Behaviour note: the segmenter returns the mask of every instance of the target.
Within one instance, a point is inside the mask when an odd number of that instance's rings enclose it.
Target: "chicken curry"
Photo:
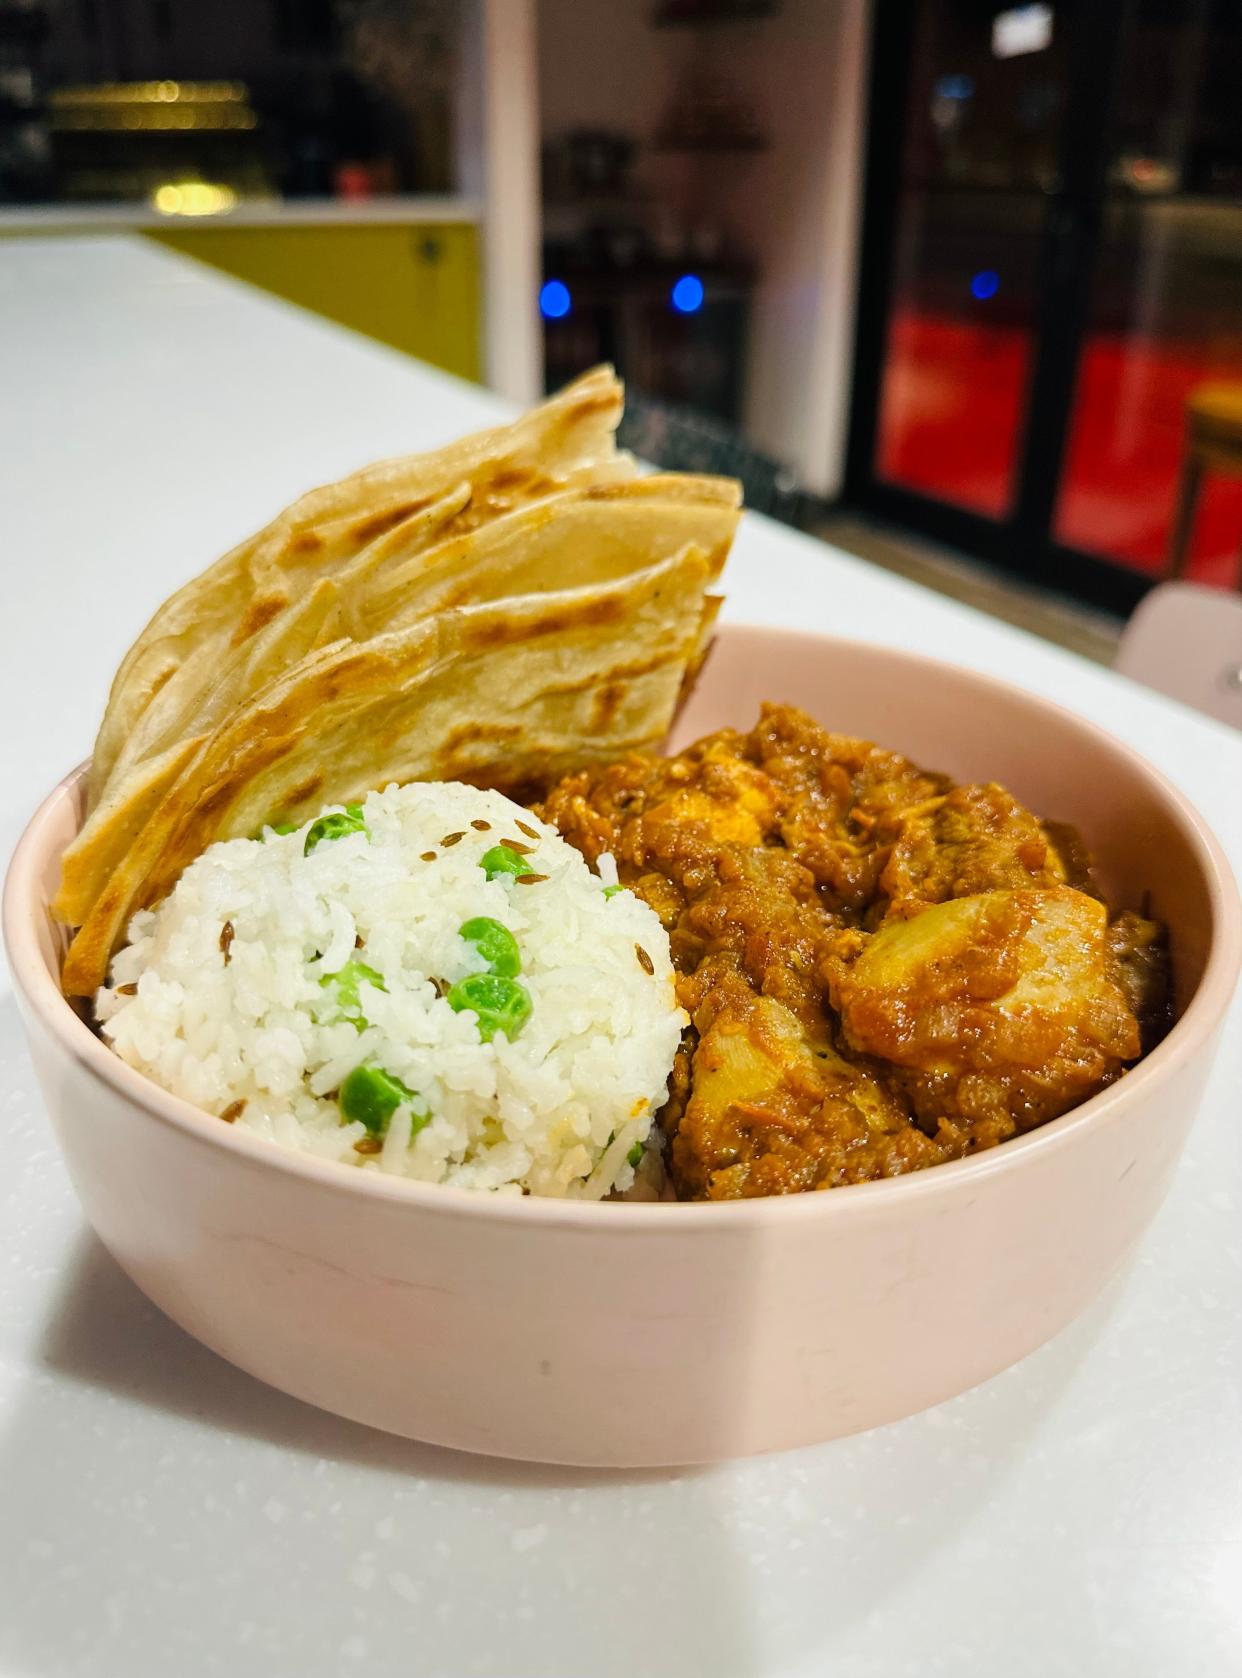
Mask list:
[[[638,757],[570,775],[549,791],[542,812],[589,860],[611,852],[621,881],[652,907],[669,933],[680,1001],[690,1017],[661,1117],[672,1187],[681,1199],[728,1199],[812,1190],[902,1174],[979,1151],[1042,1125],[1114,1081],[1157,1040],[1168,1025],[1167,956],[1162,927],[1130,911],[1111,914],[1094,882],[1086,850],[1074,830],[1038,818],[998,784],[958,785],[872,743],[827,732],[794,707],[767,705],[751,733],[722,730],[672,758]]]

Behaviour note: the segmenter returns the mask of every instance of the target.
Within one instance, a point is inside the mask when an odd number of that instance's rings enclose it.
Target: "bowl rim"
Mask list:
[[[1211,934],[1204,969],[1193,997],[1164,1040],[1118,1081],[1050,1123],[975,1155],[900,1176],[840,1186],[836,1190],[718,1202],[636,1202],[619,1209],[614,1203],[529,1196],[502,1196],[345,1168],[340,1163],[282,1149],[266,1139],[221,1123],[219,1118],[164,1090],[111,1052],[64,996],[41,956],[33,929],[40,904],[39,881],[47,851],[44,836],[48,824],[90,768],[88,759],[66,774],[41,802],[21,835],[9,864],[3,891],[3,935],[16,988],[51,1037],[92,1078],[188,1141],[232,1154],[242,1163],[345,1193],[449,1217],[484,1218],[522,1225],[605,1229],[617,1234],[675,1230],[707,1221],[716,1228],[765,1225],[775,1219],[867,1217],[917,1197],[952,1195],[1021,1168],[1022,1162],[1070,1147],[1081,1130],[1107,1125],[1128,1104],[1132,1091],[1154,1093],[1203,1048],[1220,1025],[1242,972],[1242,900],[1224,849],[1195,807],[1165,775],[1126,742],[1054,700],[981,671],[884,643],[732,621],[721,629],[893,657],[918,669],[928,681],[952,676],[1052,713],[1138,770],[1186,834],[1206,885],[1211,911]]]

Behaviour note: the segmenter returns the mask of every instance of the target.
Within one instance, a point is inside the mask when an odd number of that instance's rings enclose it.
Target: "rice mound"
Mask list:
[[[122,1058],[171,1092],[286,1148],[388,1175],[487,1190],[593,1198],[633,1185],[638,1144],[647,1143],[686,1018],[676,1004],[668,938],[651,908],[616,884],[613,859],[601,857],[598,874],[548,825],[499,793],[455,783],[416,783],[369,794],[363,805],[364,828],[304,851],[310,820],[293,832],[215,843],[189,867],[161,905],[136,914],[95,1006],[105,1039]],[[442,991],[488,964],[458,928],[477,915],[498,920],[516,939],[533,1012],[516,1037],[482,1041],[475,1012],[454,1010]],[[418,1096],[395,1109],[381,1137],[342,1115],[336,1095],[350,1071],[363,1063],[384,1068]],[[510,874],[488,879],[480,857],[506,838],[530,847],[528,871],[547,878],[521,884]],[[363,981],[354,1018],[345,1017],[334,985],[320,983],[353,959],[382,975],[384,989]]]

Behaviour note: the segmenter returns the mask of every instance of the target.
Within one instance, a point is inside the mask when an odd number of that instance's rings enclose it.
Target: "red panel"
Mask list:
[[[890,329],[879,426],[878,475],[885,480],[999,519],[1008,514],[1019,455],[1031,336],[1019,328],[996,327],[905,309],[895,312]]]
[[[1097,333],[1088,338],[1083,353],[1055,527],[1057,539],[1156,575],[1164,569],[1182,454],[1185,398],[1197,384],[1233,375],[1242,379],[1242,364],[1231,368],[1206,347],[1139,339],[1135,335]],[[1242,482],[1211,473],[1204,482],[1190,557],[1190,574],[1200,581],[1229,586],[1236,578],[1242,539]]]
[[[1207,379],[1242,375],[1242,363],[1229,367],[1214,347],[1139,339],[1131,334],[1097,332],[1088,336],[1083,351],[1055,533],[1059,540],[1153,575],[1163,571],[1181,458],[1184,402],[1191,388]],[[906,310],[893,317],[880,420],[879,472],[886,480],[991,516],[1003,517],[1009,508],[1029,366],[1030,333]],[[1242,539],[1242,483],[1210,474],[1203,490],[1191,557],[1192,576],[1229,587],[1237,577]]]

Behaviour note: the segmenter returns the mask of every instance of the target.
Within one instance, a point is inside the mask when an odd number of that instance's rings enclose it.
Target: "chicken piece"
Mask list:
[[[906,1105],[870,1069],[848,1062],[829,1045],[825,1026],[819,1043],[810,1041],[792,1011],[770,997],[756,996],[740,975],[714,961],[715,977],[696,1013],[697,1046],[694,1052],[692,1084],[677,1117],[670,1153],[671,1176],[679,1198],[729,1199],[806,1191],[910,1170],[950,1157],[910,1123]]]
[[[1053,1118],[1110,1082],[1141,1052],[1139,1024],[1122,990],[1110,975],[1107,911],[1100,902],[1071,888],[995,890],[944,902],[910,919],[891,919],[861,944],[861,953],[829,964],[829,987],[849,1047],[900,1066],[917,1118],[928,1127],[950,1121],[940,1139],[949,1142],[967,1130],[973,1146],[985,1145]]]
[[[1067,881],[1066,864],[1041,823],[1003,787],[994,784],[959,786],[945,795],[894,813],[886,828],[892,835],[892,849],[877,884],[884,900],[876,906],[879,913],[908,913],[909,908],[1004,888],[1057,885]]]
[[[796,707],[764,704],[756,728],[744,739],[747,755],[777,783],[788,790],[797,804],[815,804],[832,809],[834,825],[843,832],[852,825],[857,832],[870,831],[886,813],[921,804],[953,787],[949,777],[924,770],[905,757],[864,740],[827,731]]]
[[[643,818],[646,828],[700,826],[716,845],[760,846],[777,819],[780,803],[780,791],[768,776],[735,755],[732,736],[714,737],[693,764],[695,774],[682,778],[669,775],[664,783],[649,787]]]
[[[983,1148],[1059,1114],[1112,1079],[1137,1055],[1141,1015],[1147,1047],[1162,1018],[1165,952],[1151,923],[1121,915],[1111,929],[1091,883],[1089,857],[1074,830],[1042,822],[999,785],[960,786],[868,741],[830,733],[795,708],[767,705],[750,734],[725,730],[668,759],[634,757],[568,777],[549,791],[541,811],[593,864],[605,850],[616,859],[620,880],[651,904],[669,934],[680,999],[693,1021],[678,1054],[661,1123],[670,1141],[670,1173],[680,1198],[720,1198],[789,1192],[894,1175]]]
[[[840,921],[823,906],[811,874],[782,851],[763,849],[747,852],[728,852],[715,858],[710,886],[685,907],[671,936],[674,964],[679,972],[696,974],[697,984],[687,987],[683,1004],[693,1012],[705,987],[714,982],[717,956],[725,956],[758,994],[780,1001],[796,1016],[803,1030],[816,1039],[824,1037],[826,993],[820,967],[840,932]]]
[[[742,757],[740,739],[727,730],[674,759],[628,758],[603,768],[577,772],[551,788],[541,810],[593,864],[605,850],[632,871],[655,857],[672,879],[703,861],[722,845],[759,846],[776,825],[781,795],[774,783]]]
[[[741,755],[747,739],[726,732],[708,739],[679,759],[627,762],[569,778],[552,791],[542,811],[592,861],[605,849],[616,858],[621,880],[652,906],[669,932],[674,964],[680,974],[694,974],[711,955],[726,952],[759,992],[775,996],[793,1009],[809,1028],[822,1030],[825,990],[817,968],[839,923],[818,894],[816,877],[780,843],[779,828],[789,792]]]
[[[805,714],[791,707],[765,705],[746,746],[750,755],[783,792],[778,840],[813,876],[827,904],[837,911],[859,913],[872,901],[887,854],[885,832],[907,809],[920,807],[950,789],[948,777],[924,771],[904,757],[864,741],[822,730]]]

